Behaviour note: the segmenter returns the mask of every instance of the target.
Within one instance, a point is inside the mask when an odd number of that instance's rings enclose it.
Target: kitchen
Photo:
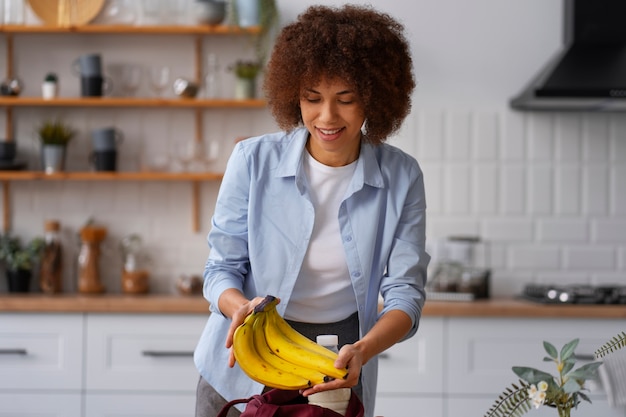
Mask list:
[[[367,2],[404,19],[413,48],[418,85],[411,115],[393,142],[416,157],[424,170],[428,205],[428,241],[434,242],[452,235],[477,235],[490,242],[491,292],[492,298],[517,296],[527,283],[626,285],[626,118],[622,112],[533,112],[512,110],[509,102],[561,47],[563,10],[561,0],[506,1],[418,0],[409,4],[396,0]],[[205,237],[219,183],[213,180],[199,183],[199,228],[193,230],[194,186],[186,182],[146,182],[16,181],[11,184],[11,231],[27,238],[43,233],[44,220],[52,218],[61,221],[67,269],[63,279],[65,293],[77,292],[75,262],[79,248],[75,235],[90,217],[109,228],[109,240],[104,242],[102,279],[109,294],[119,294],[122,262],[117,243],[130,232],[141,235],[149,261],[151,293],[175,294],[177,277],[201,273],[207,253]],[[25,83],[24,96],[38,96],[42,78],[50,69],[60,73],[61,94],[78,96],[78,82],[68,66],[80,54],[99,50],[109,62],[139,61],[145,65],[169,63],[172,74],[193,77],[193,44],[188,38],[168,36],[54,36],[30,35],[15,36],[15,63]],[[125,133],[120,170],[136,169],[143,144],[149,143],[151,157],[171,152],[170,142],[193,136],[194,113],[183,109],[143,109],[75,108],[60,109],[65,119],[78,127],[79,136],[69,148],[68,170],[88,170],[89,131],[112,123]],[[273,130],[273,122],[264,109],[210,109],[203,111],[203,138],[221,144],[214,170],[222,169],[235,138]],[[226,68],[247,51],[239,38],[209,38],[203,56],[215,51],[222,67],[223,91],[226,96],[233,90],[233,75]],[[55,108],[21,108],[13,110],[20,151],[30,155],[29,162],[37,167],[36,145],[32,139],[33,121],[40,121]],[[436,315],[426,320],[420,333],[447,344],[446,333],[461,322]],[[607,330],[594,336],[594,341],[607,339],[623,328],[623,312],[601,321]],[[282,21],[289,21],[307,6],[279,0]],[[588,329],[594,321],[568,321],[573,330]],[[95,310],[107,302],[104,297],[83,302]],[[545,337],[554,337],[555,328],[567,327],[553,321]],[[443,393],[429,390],[425,396],[438,402]],[[540,349],[530,358],[541,357],[540,337],[529,346]],[[483,399],[478,410],[486,411],[492,401]],[[595,409],[583,403],[579,416]],[[0,57],[7,56],[5,43],[0,41]],[[0,133],[5,131],[7,120],[0,117]],[[182,308],[176,305],[162,308],[176,313]],[[123,302],[122,310],[142,309]],[[146,82],[139,91],[150,95]],[[178,304],[164,296],[164,305]],[[475,325],[488,327],[489,321],[478,321]],[[515,335],[524,327],[510,326]],[[98,389],[111,390],[112,381]],[[419,384],[437,385],[427,378]],[[6,69],[0,65],[0,78],[4,78]],[[516,381],[509,364],[510,382]],[[0,279],[4,302],[5,281]],[[192,312],[202,314],[204,306]]]

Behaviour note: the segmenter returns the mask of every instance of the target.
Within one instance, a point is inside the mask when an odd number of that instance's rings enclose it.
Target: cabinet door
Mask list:
[[[518,380],[512,370],[512,366],[528,366],[543,370],[554,375],[556,371],[554,364],[542,360],[546,356],[543,346],[543,341],[548,341],[559,350],[566,343],[576,338],[581,339],[575,353],[581,357],[592,356],[595,350],[615,335],[624,330],[625,325],[623,320],[539,319],[473,319],[451,318],[448,327],[448,344],[447,349],[449,361],[446,383],[449,392],[453,394],[487,394],[496,395]],[[590,383],[592,397],[602,398],[603,394],[598,385]],[[580,360],[576,366],[582,365],[586,361]]]
[[[71,389],[80,390],[82,385],[83,339],[83,316],[79,314],[3,314],[0,323],[0,389]]]
[[[193,352],[207,319],[204,315],[87,315],[87,361],[86,386],[87,390],[122,390],[145,391],[163,390],[175,392],[195,393],[198,379],[198,373],[193,362]]]
[[[35,393],[20,393],[12,392],[10,393],[0,393],[0,417],[44,417],[81,417],[81,397],[80,393],[72,394],[58,393],[52,394],[39,392]]]
[[[447,410],[445,415],[448,417],[467,416],[476,417],[484,416],[491,406],[493,405],[496,398],[488,398],[485,396],[464,396],[456,395],[449,398],[447,402]],[[611,408],[606,400],[600,400],[592,399],[592,404],[584,402],[579,405],[577,409],[572,411],[572,417],[626,417],[626,410],[622,409]],[[538,409],[533,409],[525,415],[528,417],[557,417],[557,411],[553,408],[543,406]]]
[[[377,395],[386,394],[441,394],[443,390],[443,364],[444,360],[443,319],[426,317],[421,319],[420,325],[417,334],[412,338],[391,347],[379,357],[379,371]]]
[[[161,394],[157,395],[143,394],[120,394],[116,395],[104,394],[86,394],[85,417],[135,417],[139,416],[160,417],[189,417],[195,415],[195,394]]]
[[[385,417],[408,417],[412,416],[421,417],[443,417],[443,401],[441,396],[428,397],[416,396],[377,396],[374,415]],[[458,414],[455,416],[472,416],[469,414]]]

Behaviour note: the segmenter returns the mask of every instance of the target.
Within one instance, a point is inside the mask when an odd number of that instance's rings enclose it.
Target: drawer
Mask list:
[[[1,314],[0,323],[0,389],[73,389],[80,390],[82,385],[83,339],[83,316],[74,314]]]
[[[107,394],[92,394],[88,393],[86,396],[85,417],[127,417],[131,416],[168,417],[186,417],[193,416],[195,412],[195,393],[191,394],[170,394],[168,393],[156,395],[144,394],[119,394],[115,395]]]
[[[184,392],[195,392],[199,375],[193,362],[193,352],[208,317],[204,315],[183,315],[179,316],[165,315],[88,315],[87,320],[87,357],[86,386],[87,390],[161,391]]]
[[[32,394],[11,392],[10,394],[0,393],[0,416],[21,417],[39,416],[52,417],[82,417],[81,409],[82,401],[80,393],[71,394],[59,393],[54,394],[38,392]]]
[[[542,341],[548,341],[560,351],[564,344],[576,338],[581,339],[575,353],[582,357],[592,356],[594,351],[604,343],[624,329],[624,320],[568,319],[459,319],[449,321],[447,352],[449,360],[447,375],[448,392],[455,394],[499,394],[512,384],[518,381],[518,377],[512,370],[512,366],[523,366],[532,367],[556,375],[556,368],[554,363],[542,361],[546,355]],[[589,386],[592,398],[605,396],[600,386],[590,381]],[[576,363],[575,368],[583,365],[586,361],[580,360]]]

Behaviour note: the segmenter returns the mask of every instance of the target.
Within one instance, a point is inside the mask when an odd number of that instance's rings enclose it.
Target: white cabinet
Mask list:
[[[34,314],[1,314],[0,319],[0,417],[124,417],[144,415],[154,417],[186,417],[194,415],[196,388],[199,376],[192,357],[197,341],[207,319],[207,315],[125,314]]]
[[[415,337],[393,347],[383,354],[379,362],[379,379],[375,415],[387,417],[403,417],[414,415],[431,417],[483,416],[503,391],[519,380],[512,370],[512,366],[530,366],[553,374],[557,371],[552,363],[542,361],[545,354],[542,341],[548,341],[559,349],[566,343],[576,338],[581,339],[575,354],[580,357],[578,367],[594,354],[595,350],[615,335],[626,329],[625,320],[609,319],[478,318],[447,317],[443,318],[427,317],[422,319],[422,323]],[[626,417],[626,409],[611,408],[600,385],[592,381],[588,385],[593,403],[583,402],[575,412],[577,417]],[[544,407],[532,412],[538,417],[555,415],[555,410]]]
[[[207,319],[205,316],[141,315],[126,316],[114,315],[88,315],[87,320],[87,359],[86,390],[173,391],[195,393],[198,380],[198,373],[193,362],[193,352]]]
[[[135,417],[139,416],[154,417],[193,417],[195,413],[195,392],[188,394],[176,394],[168,393],[159,395],[130,393],[124,394],[93,394],[87,393],[86,398],[86,408],[88,417]]]
[[[81,386],[83,329],[82,316],[67,314],[2,314],[0,323],[0,389],[69,389],[79,390]]]
[[[148,415],[156,417],[193,416],[195,408],[195,393],[199,375],[193,362],[193,352],[208,316],[196,315],[151,315],[88,315],[87,321],[86,402],[86,417],[122,417],[138,415]]]
[[[413,338],[397,344],[379,356],[379,374],[375,414],[387,417],[404,417],[412,415],[418,410],[421,417],[442,417],[443,375],[444,359],[443,318],[422,318],[417,334]]]
[[[10,393],[4,393],[0,392],[0,417],[81,417],[81,394],[77,392],[72,394],[62,393],[24,392],[11,391]]]
[[[446,373],[447,409],[446,416],[461,415],[456,413],[470,413],[464,415],[484,415],[503,391],[519,380],[512,370],[512,366],[525,366],[537,368],[554,375],[556,371],[555,364],[542,361],[546,355],[542,341],[548,341],[559,350],[566,343],[576,338],[581,339],[575,354],[580,357],[576,367],[585,363],[585,358],[592,357],[595,350],[615,335],[624,330],[626,325],[623,320],[547,319],[537,319],[449,318],[446,327],[446,353],[448,368]],[[626,410],[610,408],[600,385],[591,381],[588,385],[593,404],[583,402],[575,412],[576,416],[626,417]],[[534,412],[538,417],[554,415],[555,411],[544,407]]]
[[[61,417],[81,417],[81,401],[83,350],[83,323],[81,315],[61,314],[1,314],[0,319],[0,417],[38,416]]]

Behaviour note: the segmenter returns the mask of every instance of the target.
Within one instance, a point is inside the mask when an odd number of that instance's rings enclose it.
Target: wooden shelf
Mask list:
[[[246,100],[228,99],[172,98],[138,98],[116,97],[60,97],[48,100],[38,97],[28,97],[0,96],[0,106],[11,107],[157,107],[202,108],[262,108],[266,106],[266,101],[261,99],[250,99]]]
[[[242,28],[237,26],[221,25],[212,26],[206,25],[199,26],[145,25],[89,25],[64,27],[43,25],[39,26],[27,25],[0,25],[0,33],[15,34],[39,34],[43,33],[70,34],[145,34],[156,35],[160,34],[167,35],[255,35],[260,33],[260,27]]]
[[[42,180],[49,181],[60,180],[65,181],[69,180],[80,181],[220,181],[224,174],[215,172],[200,172],[196,173],[190,172],[121,172],[63,172],[48,174],[41,171],[0,171],[0,181],[23,181]]]
[[[42,97],[0,96],[0,106],[5,108],[6,120],[4,137],[8,140],[13,140],[13,116],[14,108],[27,107],[135,108],[190,108],[195,110],[195,139],[201,142],[203,129],[202,115],[203,109],[212,108],[242,109],[249,108],[262,108],[266,106],[266,101],[261,99],[241,100],[234,99],[172,98],[128,97],[60,97],[46,101]],[[178,26],[90,25],[69,27],[21,25],[0,25],[0,35],[3,34],[6,41],[6,77],[11,78],[14,73],[14,45],[13,38],[18,35],[47,34],[162,35],[191,35],[194,39],[194,59],[195,81],[200,82],[202,75],[202,63],[203,39],[207,36],[240,36],[257,35],[261,32],[259,27],[247,28],[225,25],[210,26],[206,25]],[[200,183],[204,181],[220,181],[223,174],[214,172],[192,173],[146,172],[68,172],[49,174],[39,171],[0,171],[0,181],[2,185],[3,212],[2,227],[5,232],[9,230],[11,221],[11,203],[10,183],[15,181],[189,181],[192,186],[192,230],[199,232],[200,214]]]

